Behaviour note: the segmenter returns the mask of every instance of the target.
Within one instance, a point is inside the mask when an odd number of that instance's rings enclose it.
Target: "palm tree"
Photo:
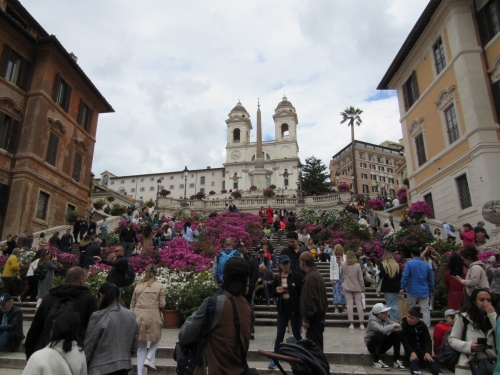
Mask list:
[[[360,126],[362,122],[360,115],[364,112],[357,108],[350,106],[340,113],[343,118],[340,124],[348,122],[348,126],[351,126],[351,144],[352,154],[353,178],[353,182],[354,196],[358,195],[357,177],[355,150],[354,128],[354,124]]]

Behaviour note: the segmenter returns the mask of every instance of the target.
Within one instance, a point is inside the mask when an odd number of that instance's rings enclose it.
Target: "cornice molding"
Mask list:
[[[450,103],[454,102],[456,97],[455,86],[453,85],[447,89],[443,89],[438,96],[438,98],[435,104],[441,111],[445,109]]]
[[[53,131],[58,135],[62,137],[66,132],[66,128],[64,126],[59,120],[55,120],[51,118],[48,118],[48,122],[51,129]]]
[[[4,112],[16,120],[20,122],[21,118],[22,109],[18,107],[14,101],[10,98],[6,97],[0,97],[0,110]]]
[[[78,150],[83,153],[86,153],[89,149],[89,148],[83,141],[76,138],[75,137],[74,142],[75,143],[77,150]]]
[[[491,75],[491,79],[492,83],[495,83],[500,80],[500,55],[498,55],[492,65],[488,71],[489,74]]]
[[[425,118],[421,117],[420,118],[413,121],[410,126],[409,131],[412,137],[414,137],[420,133],[423,129],[424,125],[424,119]]]

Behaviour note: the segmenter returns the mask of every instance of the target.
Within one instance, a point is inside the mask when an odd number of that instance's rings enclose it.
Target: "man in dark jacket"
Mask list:
[[[133,222],[129,221],[127,223],[127,227],[123,229],[120,233],[120,240],[122,247],[123,245],[124,253],[127,258],[131,256],[134,248],[134,244],[138,242],[135,231],[132,227],[132,223]]]
[[[303,277],[297,273],[290,270],[290,258],[286,255],[280,255],[279,262],[280,274],[274,277],[273,290],[277,303],[277,309],[278,313],[277,320],[277,335],[275,341],[274,352],[279,354],[279,346],[283,341],[288,323],[290,320],[292,328],[293,336],[298,340],[302,339],[300,332],[301,325],[300,314],[300,299],[302,287]],[[269,369],[276,369],[276,364],[272,360],[268,366]]]
[[[305,272],[300,268],[299,257],[304,252],[309,252],[306,246],[301,246],[298,241],[298,236],[296,232],[290,232],[287,234],[288,248],[282,249],[281,255],[287,255],[290,259],[291,263],[290,267],[291,271],[295,272],[305,277]]]
[[[87,234],[90,236],[96,234],[97,224],[95,221],[95,219],[90,219],[89,223],[88,232]]]
[[[323,277],[315,266],[314,259],[310,252],[303,252],[300,256],[300,267],[305,273],[300,298],[300,309],[302,320],[302,326],[307,330],[306,337],[317,344],[323,351],[323,334],[325,326],[325,319],[327,307],[327,301],[326,286]]]
[[[85,286],[85,273],[83,269],[79,267],[71,267],[66,274],[65,283],[57,287],[50,290],[49,295],[44,298],[40,306],[36,312],[26,338],[25,345],[27,360],[36,351],[42,349],[48,344],[50,331],[53,322],[48,322],[50,310],[55,304],[64,299],[71,298],[74,302],[81,319],[80,336],[83,341],[89,320],[92,313],[98,310],[97,302],[95,298],[89,291],[88,287]]]
[[[85,269],[93,265],[95,261],[95,256],[101,257],[101,245],[102,241],[98,236],[85,250],[85,258],[84,256],[83,266]]]
[[[18,345],[24,338],[23,329],[23,315],[22,311],[19,307],[14,305],[10,294],[6,293],[0,295],[0,353],[6,348]]]
[[[72,249],[73,239],[73,235],[72,237],[70,229],[67,229],[65,234],[62,236],[61,241],[62,251],[65,252],[71,253]]]
[[[121,246],[117,246],[115,249],[115,254],[116,258],[113,260],[107,259],[103,259],[99,256],[94,256],[94,258],[97,262],[101,262],[105,264],[113,267],[108,276],[107,281],[114,284],[118,286],[121,292],[123,291],[125,275],[127,270],[128,265],[128,261],[124,254],[124,248]]]

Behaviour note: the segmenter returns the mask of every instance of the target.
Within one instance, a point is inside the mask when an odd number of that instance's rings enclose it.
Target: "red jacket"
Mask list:
[[[460,310],[465,305],[464,290],[464,285],[451,276],[450,271],[446,269],[443,280],[445,289],[448,290],[448,303],[447,305],[448,309]],[[468,271],[464,270],[461,276],[464,280]]]
[[[433,334],[433,350],[435,355],[439,355],[439,347],[443,345],[444,341],[444,337],[447,332],[451,331],[452,327],[446,322],[440,322],[435,326]]]
[[[474,230],[470,230],[466,232],[459,232],[460,234],[460,238],[462,241],[464,246],[470,246],[475,247],[476,243],[475,242],[475,234]]]

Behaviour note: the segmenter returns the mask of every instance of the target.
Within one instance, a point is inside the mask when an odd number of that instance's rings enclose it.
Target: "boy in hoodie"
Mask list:
[[[401,339],[405,352],[405,356],[409,360],[411,373],[413,375],[421,375],[420,368],[420,364],[425,364],[432,375],[443,375],[442,372],[432,357],[432,341],[426,324],[421,320],[422,316],[420,307],[416,306],[409,309],[407,317],[403,319],[401,326],[402,326],[402,334]]]
[[[400,370],[404,370],[405,368],[399,359],[400,355],[401,335],[401,326],[400,324],[389,319],[388,314],[391,307],[387,307],[380,303],[376,303],[373,307],[369,317],[367,331],[364,340],[368,350],[374,357],[373,366],[375,368],[389,371],[390,367],[380,360],[380,355],[386,353],[392,346],[393,350],[394,368]]]

